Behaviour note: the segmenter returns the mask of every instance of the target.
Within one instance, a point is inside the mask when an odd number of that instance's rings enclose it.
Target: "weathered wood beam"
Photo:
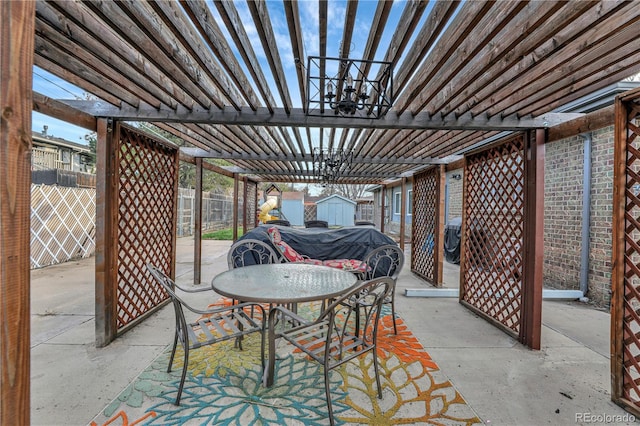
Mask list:
[[[568,22],[566,16],[571,12],[557,13],[564,3],[558,2],[519,2],[514,5],[504,1],[504,8],[494,8],[491,12],[498,12],[497,16],[483,18],[475,33],[464,40],[464,44],[456,51],[460,54],[451,56],[443,66],[448,72],[436,74],[414,102],[414,106],[420,110],[428,106],[430,112],[444,110],[445,114],[454,111],[448,104],[450,99],[457,95],[471,82],[480,77],[496,64],[502,63],[505,57],[524,45],[528,45],[530,51],[539,41],[538,35],[541,31],[536,31],[554,17],[553,24],[558,25],[559,16],[563,19],[562,23]],[[574,8],[582,10],[587,6],[592,6],[594,2],[580,2]],[[557,31],[557,27],[547,26],[547,36],[553,31]],[[513,28],[523,29],[515,32]]]
[[[66,122],[95,132],[97,127],[97,122],[96,118],[89,114],[77,110],[70,107],[66,104],[57,101],[39,93],[33,91],[33,111],[35,111],[49,116]]]
[[[177,103],[190,108],[195,101],[162,71],[152,63],[144,59],[144,57],[122,38],[115,35],[103,20],[99,19],[78,3],[67,2],[63,7],[64,13],[60,11],[58,5],[48,2],[37,2],[37,18],[56,30],[64,37],[74,41],[77,45],[91,52],[97,59],[101,59],[103,63],[117,70],[122,74],[140,82],[146,90],[164,99],[158,92],[163,91],[167,96],[171,96],[174,101],[164,101],[168,106]],[[106,100],[99,91],[86,90]],[[114,105],[120,105],[120,101],[113,101]]]
[[[409,79],[440,35],[449,19],[459,5],[460,1],[451,1],[449,2],[439,2],[435,4],[402,63],[397,69],[394,79],[395,93],[400,93],[408,83]],[[403,12],[402,17],[394,34],[393,39],[385,56],[385,61],[396,62],[400,59],[429,1],[421,1],[419,2],[408,2]]]
[[[340,175],[341,183],[343,178],[344,179],[365,178],[370,179],[380,180],[392,177],[398,177],[400,173],[361,173],[357,174],[348,172]],[[281,172],[277,172],[270,170],[249,169],[245,169],[238,167],[229,167],[227,170],[237,174],[261,175],[276,176],[291,176],[291,173]],[[317,178],[317,177],[312,170],[300,170],[294,178],[294,179],[298,180],[306,177]]]
[[[289,112],[292,107],[291,97],[286,82],[287,80],[283,69],[278,47],[274,32],[270,20],[266,4],[264,2],[252,1],[248,1],[247,5],[252,16],[266,57],[274,77],[274,80],[280,94],[285,111]]]
[[[298,4],[298,0],[285,0],[283,4],[289,30],[291,45],[298,83],[302,107],[306,112],[307,102],[307,95],[305,65],[305,59],[304,46]]]
[[[231,37],[234,41],[237,49],[241,57],[242,57],[249,72],[253,78],[268,110],[272,111],[276,104],[257,57],[254,51],[249,38],[242,23],[242,21],[232,1],[228,1],[214,0],[214,3]]]
[[[577,113],[549,113],[536,117],[521,117],[511,116],[502,118],[498,116],[489,118],[485,115],[474,116],[466,114],[456,117],[431,116],[425,112],[414,115],[407,113],[399,115],[389,114],[379,119],[370,119],[328,116],[308,116],[299,108],[294,109],[288,114],[280,107],[272,114],[265,108],[259,108],[256,112],[249,109],[212,111],[196,109],[190,112],[180,108],[176,111],[165,108],[157,110],[153,108],[116,108],[101,101],[58,100],[63,103],[97,117],[111,117],[115,119],[131,121],[156,121],[213,124],[300,127],[346,128],[367,129],[422,129],[477,130],[517,130],[539,128],[547,128],[578,117],[582,115]]]
[[[183,51],[172,47],[181,44],[173,38],[174,45],[168,40],[170,31],[156,19],[148,27],[144,28],[144,22],[151,18],[143,12],[135,12],[122,10],[128,5],[114,2],[86,2],[79,5],[83,10],[81,17],[93,13],[98,16],[108,16],[110,19],[105,34],[116,34],[126,41],[130,49],[134,49],[140,56],[139,62],[149,62],[160,69],[167,77],[171,78],[180,89],[186,91],[194,100],[194,106],[207,109],[212,107],[223,108],[225,104],[219,95],[210,92],[204,93],[201,85],[206,81],[211,87],[215,86],[213,82],[205,76],[200,77],[196,72],[199,68],[198,64]],[[143,19],[143,21],[136,21],[132,19]],[[173,51],[174,55],[166,54]],[[155,17],[153,12],[148,12]]]
[[[156,46],[155,50],[161,49],[163,54],[167,57],[166,52],[171,52],[170,56],[180,67],[184,76],[189,78],[213,101],[219,99],[235,108],[239,108],[242,103],[238,91],[206,48],[203,45],[199,35],[195,33],[192,23],[187,19],[182,11],[175,12],[170,9],[178,7],[175,2],[151,2],[136,1],[132,2],[119,2],[118,5],[134,24],[134,28],[139,28],[150,36]]]
[[[502,33],[497,36],[494,42],[468,62],[463,70],[457,76],[451,76],[449,83],[450,90],[437,92],[430,105],[430,109],[435,110],[446,108],[445,112],[465,112],[470,106],[468,102],[470,97],[474,95],[481,89],[495,80],[501,80],[502,73],[514,65],[520,58],[529,54],[558,32],[559,28],[564,28],[574,22],[580,23],[587,15],[585,11],[597,2],[571,2],[562,12],[556,14],[539,25],[540,17],[532,22],[529,16],[523,16],[522,20],[514,21],[527,31],[512,31],[510,27],[504,28]],[[530,2],[523,11],[535,10],[549,2]],[[467,109],[459,110],[463,105]]]
[[[573,24],[562,28],[551,37],[547,38],[545,42],[527,55],[516,57],[517,61],[500,72],[488,73],[489,79],[484,81],[484,85],[478,86],[476,92],[468,94],[478,100],[476,105],[472,105],[470,111],[474,113],[482,113],[492,108],[489,114],[502,111],[494,106],[503,99],[511,99],[511,105],[519,100],[521,96],[514,96],[514,87],[528,87],[530,82],[536,82],[547,73],[564,65],[566,73],[572,70],[567,68],[575,59],[601,43],[607,44],[608,37],[638,19],[640,12],[633,3],[602,2],[600,7],[593,9],[593,14],[586,12],[592,19],[576,20]],[[487,99],[493,99],[491,104],[482,101]],[[580,21],[586,25],[580,26]]]
[[[221,152],[209,151],[200,148],[182,147],[179,149],[183,153],[192,157],[230,159],[240,159],[250,161],[290,161],[313,162],[313,154],[295,155],[267,155],[255,156],[243,153],[230,154]],[[364,157],[355,157],[352,162],[354,164],[443,164],[443,160],[431,158],[398,158],[370,157],[366,156]]]
[[[428,55],[427,60],[421,62],[422,65],[416,69],[415,74],[410,72],[411,82],[400,95],[396,102],[395,109],[400,113],[404,113],[428,83],[431,78],[438,72],[447,72],[441,68],[449,57],[456,54],[457,47],[463,42],[466,37],[480,21],[482,17],[494,6],[498,7],[495,2],[465,2],[460,10],[442,35],[441,39],[447,40],[447,43],[436,43]]]
[[[547,142],[551,142],[560,140],[569,137],[603,128],[614,124],[615,116],[615,105],[609,106],[581,117],[571,120],[550,128],[548,131],[548,137]]]
[[[215,18],[207,5],[204,1],[181,1],[180,3],[201,35],[217,58],[219,59],[220,63],[245,99],[250,107],[254,108],[259,106],[259,102],[248,79],[242,69],[223,33],[217,24]],[[165,4],[171,8],[175,13],[175,15],[179,15],[177,7],[173,2],[160,2],[160,4]]]

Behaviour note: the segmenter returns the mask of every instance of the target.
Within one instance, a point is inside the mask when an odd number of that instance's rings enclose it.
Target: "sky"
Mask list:
[[[268,0],[267,5],[279,50],[280,57],[289,81],[295,81],[295,63],[290,45],[290,41],[287,24],[284,17],[282,1]],[[81,89],[39,68],[34,66],[33,81],[33,90],[54,99],[86,99],[86,93]],[[32,120],[32,131],[42,132],[45,124],[49,135],[66,139],[73,142],[87,144],[86,136],[90,131],[33,111]],[[318,0],[303,0],[298,3],[301,21],[303,25],[304,52],[307,57],[319,55],[318,46]],[[362,56],[366,43],[366,39],[374,15],[377,2],[370,0],[358,2],[357,25],[354,31],[350,51],[350,57],[358,58]],[[330,0],[328,7],[328,30],[327,57],[338,57],[340,44],[331,42],[341,39],[347,0]],[[279,96],[268,65],[265,60],[260,42],[249,11],[245,1],[236,1],[235,5],[244,23],[258,58],[262,63],[266,78],[278,103]],[[380,46],[386,46],[394,28],[405,6],[406,1],[395,1],[389,17],[388,30],[383,34]],[[302,107],[297,84],[289,84],[290,94],[294,107]],[[225,26],[221,21],[215,7],[210,2],[210,7],[223,32],[227,34]],[[385,52],[380,48],[375,59],[382,60]],[[423,21],[429,13],[428,9],[423,16]],[[304,58],[305,66],[308,58]],[[235,51],[235,44],[231,46]]]

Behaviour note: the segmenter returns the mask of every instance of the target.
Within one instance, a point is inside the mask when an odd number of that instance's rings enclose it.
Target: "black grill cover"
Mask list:
[[[461,231],[461,225],[462,217],[454,218],[445,226],[444,239],[444,255],[446,260],[450,263],[459,264],[460,262],[460,253]]]

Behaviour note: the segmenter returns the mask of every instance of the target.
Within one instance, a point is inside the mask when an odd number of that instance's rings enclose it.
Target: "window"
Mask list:
[[[412,215],[413,203],[413,193],[412,189],[409,189],[407,195],[408,200],[407,201],[407,213],[410,217]]]
[[[399,215],[401,212],[401,193],[399,192],[393,193],[394,201],[393,211],[395,215]]]

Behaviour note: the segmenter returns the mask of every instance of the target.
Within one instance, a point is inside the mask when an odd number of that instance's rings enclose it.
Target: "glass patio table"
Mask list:
[[[358,283],[357,277],[351,272],[325,266],[296,263],[277,263],[246,266],[229,270],[214,277],[211,284],[213,290],[221,295],[244,302],[250,302],[274,304],[295,304],[304,302],[321,301],[333,298],[348,291]],[[271,385],[274,372],[266,365],[263,377],[263,383],[267,386]]]

